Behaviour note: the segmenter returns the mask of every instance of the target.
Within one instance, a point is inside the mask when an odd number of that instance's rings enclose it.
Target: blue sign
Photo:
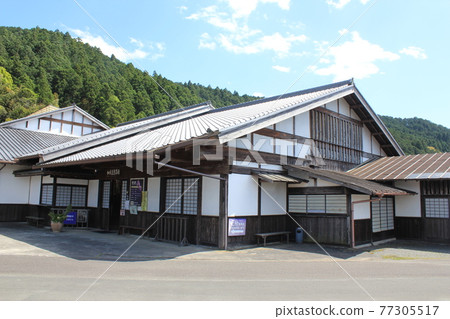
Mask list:
[[[246,230],[246,220],[245,218],[241,219],[235,218],[231,218],[229,219],[228,236],[245,236]]]
[[[75,211],[68,213],[66,218],[64,222],[65,225],[76,225],[77,223],[77,212]]]

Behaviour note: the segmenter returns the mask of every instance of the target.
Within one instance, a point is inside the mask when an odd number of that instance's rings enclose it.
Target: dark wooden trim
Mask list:
[[[253,133],[257,134],[278,139],[286,139],[297,140],[298,143],[303,144],[304,144],[307,139],[308,138],[304,137],[293,134],[280,131],[273,130],[265,128],[263,128]]]
[[[160,207],[159,211],[161,214],[165,212],[166,200],[166,192],[167,178],[163,177],[161,177],[160,180]]]
[[[202,202],[202,183],[203,179],[200,175],[198,182],[197,201],[197,207],[196,226],[196,244],[199,245],[201,240],[201,222]]]
[[[261,198],[262,200],[262,195],[261,191],[262,191],[261,187],[262,187],[261,183],[261,179],[258,179],[258,195],[257,212],[258,216],[257,223],[257,232],[260,233],[261,231],[261,215],[262,205]]]
[[[61,123],[61,128],[62,130],[62,125],[65,124],[74,125],[93,129],[96,128],[102,129],[103,128],[97,125],[94,125],[81,123],[59,119],[48,117],[43,117],[40,119],[48,121],[53,122]]]
[[[228,234],[227,230],[228,226],[228,175],[222,173],[221,176],[225,180],[220,180],[220,199],[219,214],[218,245],[219,249],[227,249],[228,243]]]
[[[302,187],[288,188],[288,195],[343,195],[347,194],[346,189],[343,187],[338,187],[340,186],[335,187],[331,186],[332,187]]]
[[[329,109],[326,109],[322,107],[318,107],[313,110],[315,110],[324,113],[326,113],[338,118],[341,119],[352,122],[359,125],[362,125],[361,121],[359,121],[348,116],[336,112]]]

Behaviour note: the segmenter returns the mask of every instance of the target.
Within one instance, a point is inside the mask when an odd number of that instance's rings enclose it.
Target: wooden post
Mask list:
[[[227,250],[228,238],[227,232],[228,224],[228,175],[224,174],[220,174],[223,179],[220,180],[220,199],[219,214],[218,241],[218,245],[219,249]]]
[[[257,233],[261,233],[262,232],[261,229],[261,193],[261,179],[258,178],[258,203],[257,210],[258,208],[257,214],[258,212],[257,221]]]

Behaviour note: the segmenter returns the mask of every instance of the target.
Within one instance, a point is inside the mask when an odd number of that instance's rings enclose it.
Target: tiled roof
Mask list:
[[[53,134],[49,133],[4,127],[0,129],[0,162],[14,162],[14,159],[28,153],[77,139],[71,136]]]
[[[61,109],[60,108],[52,105],[49,105],[29,115],[30,116],[38,115],[41,114],[54,111],[57,110]]]
[[[374,196],[389,196],[406,195],[410,194],[405,191],[378,183],[359,178],[346,173],[327,170],[308,168],[310,167],[287,165],[288,175],[297,176],[300,178],[310,177],[319,178],[357,191],[366,194]]]
[[[43,165],[64,165],[68,163],[76,163],[91,160],[112,158],[129,153],[149,151],[207,135],[215,131],[221,143],[225,142],[293,116],[307,111],[330,101],[352,93],[354,87],[352,81],[345,81],[334,84],[275,97],[263,99],[213,110],[199,116],[187,118],[182,121],[151,130],[74,154],[51,161]]]
[[[357,177],[369,180],[387,180],[416,180],[439,179],[450,179],[450,153],[436,153],[434,154],[425,154],[402,156],[384,157],[351,170],[347,173]]]

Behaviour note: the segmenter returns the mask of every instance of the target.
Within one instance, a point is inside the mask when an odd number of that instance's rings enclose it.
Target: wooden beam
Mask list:
[[[95,125],[87,124],[75,122],[59,119],[48,117],[44,117],[40,119],[42,120],[46,120],[51,122],[55,122],[64,124],[75,125],[90,128],[97,128],[102,129],[102,127]]]
[[[226,250],[228,247],[228,231],[227,233],[228,227],[228,175],[224,174],[221,174],[220,187],[219,217],[218,242],[218,248]]]

